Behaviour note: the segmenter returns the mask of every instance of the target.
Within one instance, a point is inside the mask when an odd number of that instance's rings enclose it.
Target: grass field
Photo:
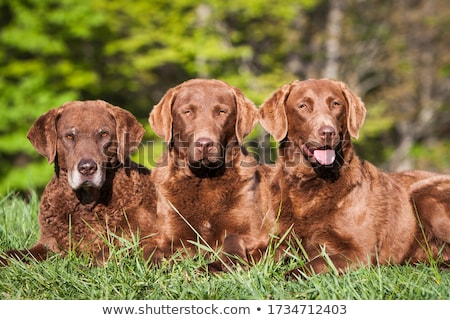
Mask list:
[[[214,275],[199,271],[199,267],[205,264],[204,258],[200,255],[192,259],[174,259],[173,263],[164,264],[159,268],[151,268],[147,267],[133,244],[129,242],[129,250],[121,249],[113,252],[113,258],[103,267],[94,267],[90,258],[71,255],[65,258],[54,256],[42,263],[25,264],[20,262],[13,262],[7,267],[0,267],[0,299],[125,299],[170,299],[210,299],[221,300],[254,299],[262,300],[271,299],[279,300],[302,299],[312,300],[316,299],[325,300],[358,299],[370,300],[413,299],[431,300],[450,299],[450,271],[441,271],[424,264],[416,266],[376,266],[357,270],[341,276],[331,274],[315,276],[306,280],[292,281],[285,280],[282,274],[302,262],[299,258],[288,263],[275,262],[269,256],[251,269],[237,269],[232,272]],[[39,198],[34,194],[28,202],[12,194],[0,199],[0,252],[13,248],[27,248],[34,244],[39,234],[37,215]]]

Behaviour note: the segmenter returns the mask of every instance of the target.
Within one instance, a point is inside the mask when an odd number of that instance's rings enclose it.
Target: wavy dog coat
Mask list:
[[[280,238],[287,234],[286,240],[280,247],[280,252],[287,250],[289,240],[295,248],[299,241],[309,261],[304,268],[295,269],[290,274],[325,273],[330,269],[323,251],[338,270],[343,271],[363,265],[425,261],[430,255],[437,256],[441,248],[442,259],[449,259],[450,227],[439,234],[431,224],[426,229],[427,238],[422,235],[412,200],[412,186],[416,181],[425,180],[434,174],[425,172],[407,172],[391,174],[383,172],[368,162],[361,159],[354,152],[350,138],[357,138],[365,117],[366,111],[364,104],[344,83],[327,79],[296,81],[283,86],[264,102],[260,109],[261,124],[280,143],[276,171],[270,187],[272,214],[279,212],[277,223],[277,233]],[[448,224],[449,214],[420,210],[421,219],[429,222],[428,216],[436,214]],[[425,241],[430,245],[431,252],[423,252]],[[420,193],[420,187],[414,187],[415,193]],[[423,204],[424,199],[417,199]]]
[[[244,137],[250,133],[256,123],[258,114],[254,105],[236,88],[217,80],[194,79],[183,83],[169,90],[151,112],[149,121],[155,132],[167,142],[168,149],[160,165],[154,169],[152,175],[158,190],[158,215],[166,217],[171,230],[167,239],[168,255],[182,248],[195,253],[199,248],[191,243],[198,241],[214,250],[222,249],[223,254],[221,261],[208,265],[211,271],[223,270],[223,263],[230,255],[246,261],[257,260],[268,244],[271,220],[266,217],[265,191],[268,187],[266,182],[269,172],[267,167],[257,164],[254,158],[248,155],[242,145]]]

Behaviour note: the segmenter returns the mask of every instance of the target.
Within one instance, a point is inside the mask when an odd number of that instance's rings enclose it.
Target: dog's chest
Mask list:
[[[283,199],[279,221],[281,226],[280,230],[286,231],[292,226],[298,236],[305,237],[314,242],[314,239],[322,239],[322,235],[338,231],[341,235],[348,228],[363,230],[366,228],[366,217],[365,213],[367,208],[366,194],[370,192],[366,184],[361,184],[359,179],[349,180],[341,179],[335,182],[331,182],[320,179],[301,181],[297,179],[285,179],[280,191]]]
[[[199,216],[208,217],[220,215],[223,212],[228,211],[236,205],[238,200],[241,187],[238,181],[224,181],[213,179],[189,179],[181,183],[176,183],[166,188],[166,194],[167,198],[178,211],[189,216]]]
[[[308,229],[317,222],[328,221],[332,220],[334,215],[339,209],[340,203],[344,195],[349,190],[344,190],[337,184],[327,183],[320,181],[310,181],[303,183],[286,181],[282,186],[280,194],[282,198],[281,214],[280,219],[285,221],[289,225],[294,224],[299,229]]]
[[[258,209],[259,193],[258,184],[260,180],[254,171],[249,170],[243,172],[239,170],[229,169],[221,176],[217,177],[203,178],[188,176],[181,172],[169,172],[162,170],[155,170],[154,175],[157,187],[157,196],[158,216],[165,219],[170,240],[175,239],[196,241],[199,235],[211,245],[216,245],[222,241],[227,234],[236,234],[249,233],[252,225],[260,225],[259,214],[255,214]]]

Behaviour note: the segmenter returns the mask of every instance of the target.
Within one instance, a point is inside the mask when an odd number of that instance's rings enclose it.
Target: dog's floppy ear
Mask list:
[[[64,107],[63,105],[62,107],[49,110],[49,111],[42,115],[35,121],[30,129],[27,134],[27,137],[33,146],[39,153],[47,158],[49,164],[54,163],[56,155],[57,137],[56,125],[57,119],[62,110]]]
[[[151,112],[149,117],[149,121],[150,125],[156,134],[162,138],[165,142],[170,143],[172,136],[172,121],[173,123],[172,114],[172,108],[177,91],[177,87],[168,90],[164,96],[161,99],[158,104],[154,106]]]
[[[139,123],[133,114],[126,110],[119,107],[113,106],[106,102],[102,101],[109,112],[114,118],[116,123],[116,136],[118,144],[117,153],[118,159],[121,163],[125,163],[125,159],[134,151],[138,148],[140,144],[145,133],[143,126]]]
[[[277,142],[281,141],[286,137],[288,129],[288,124],[285,107],[285,101],[286,101],[290,91],[291,84],[286,84],[272,94],[260,107],[259,112],[260,120],[261,124],[265,130],[271,134]]]
[[[364,122],[366,113],[366,109],[364,104],[362,100],[355,94],[351,91],[345,83],[341,82],[340,81],[340,85],[346,100],[347,100],[347,111],[346,109],[347,125],[348,131],[353,138],[359,138],[359,131],[362,126]]]
[[[243,139],[253,130],[258,120],[258,111],[255,106],[253,102],[246,98],[240,89],[233,87],[235,95],[237,110],[236,131],[236,135],[239,144],[243,144]]]

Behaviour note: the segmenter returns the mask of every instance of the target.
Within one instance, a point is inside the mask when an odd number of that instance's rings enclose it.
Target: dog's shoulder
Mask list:
[[[40,203],[40,213],[45,215],[44,216],[50,219],[50,216],[59,215],[63,215],[67,212],[74,210],[74,208],[78,206],[79,202],[74,192],[70,187],[68,183],[67,176],[66,172],[62,171],[57,175],[55,174],[47,184],[41,196]]]
[[[148,203],[151,199],[155,200],[156,189],[151,170],[144,166],[129,160],[125,165],[116,168],[112,175],[112,179],[109,183],[105,184],[104,188],[112,188],[111,192],[108,190],[102,190],[103,193],[107,194],[111,193],[111,203],[105,205],[109,206],[130,207],[142,205],[144,201]]]
[[[151,187],[152,183],[152,171],[148,168],[131,160],[124,165],[117,168],[114,174],[114,185],[123,186],[126,188],[127,186],[132,187],[134,186]]]

